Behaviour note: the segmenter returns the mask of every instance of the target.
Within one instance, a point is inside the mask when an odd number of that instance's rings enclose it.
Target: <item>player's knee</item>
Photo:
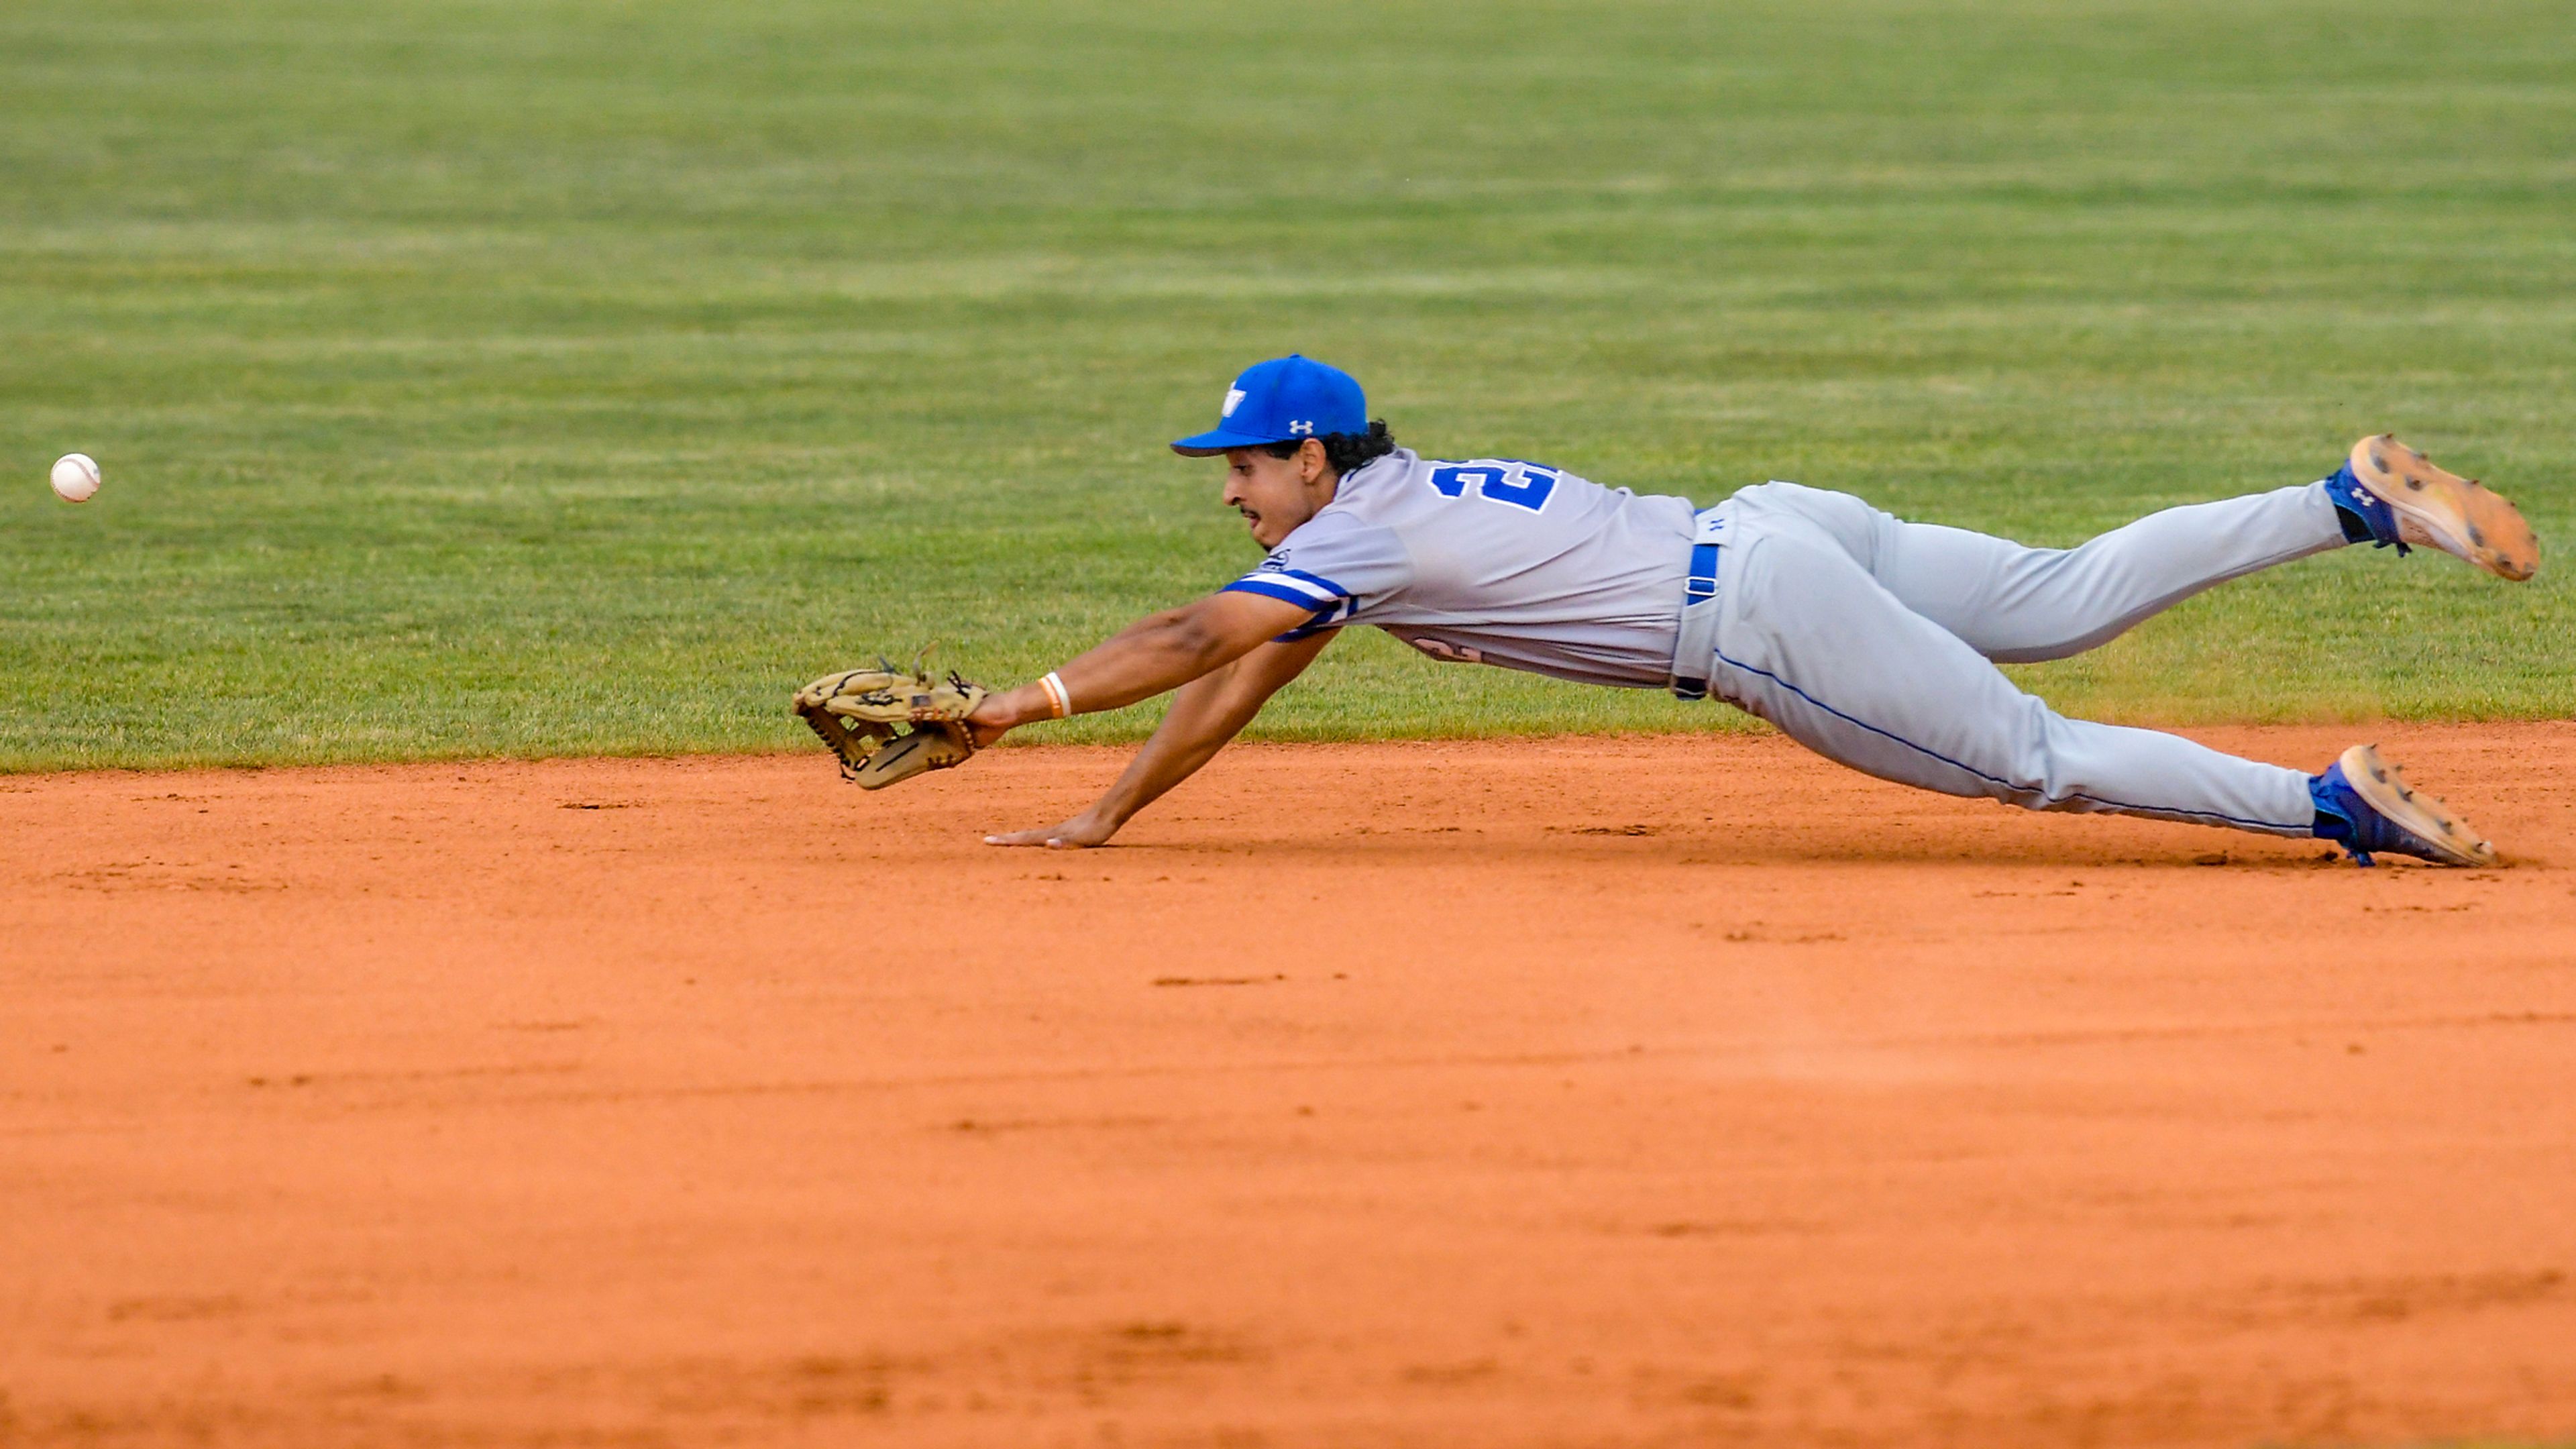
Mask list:
[[[2035,696],[2023,695],[2009,774],[2015,803],[2033,810],[2088,809],[2079,762],[2081,754],[2067,721]]]
[[[2023,808],[2041,810],[2053,808],[2067,789],[2061,765],[2066,753],[2055,729],[2056,718],[2041,700],[2027,694],[2016,696],[2009,719],[1999,733],[2003,747],[1999,757],[1987,760],[1982,771],[1992,797]]]

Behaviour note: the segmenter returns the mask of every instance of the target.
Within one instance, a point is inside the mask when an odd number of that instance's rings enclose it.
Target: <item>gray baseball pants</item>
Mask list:
[[[2131,814],[2293,836],[2309,836],[2315,815],[2306,773],[2237,758],[2163,732],[2067,719],[2015,686],[1993,663],[2061,659],[2102,644],[2166,607],[2226,580],[2345,544],[2345,537],[2321,483],[2161,511],[2068,550],[2038,549],[1955,528],[1903,522],[1851,496],[1776,481],[1745,489],[1718,507],[1727,527],[1719,559],[1715,664],[1709,689],[1826,756],[1875,776],[1959,796],[1987,796],[2030,809]]]

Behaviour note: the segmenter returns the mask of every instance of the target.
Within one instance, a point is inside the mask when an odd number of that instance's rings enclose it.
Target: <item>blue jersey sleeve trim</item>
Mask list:
[[[1356,609],[1356,601],[1346,599],[1335,605],[1318,609],[1306,624],[1274,638],[1278,642],[1292,642],[1341,627],[1343,623]]]
[[[1243,592],[1258,595],[1319,612],[1329,612],[1331,605],[1326,605],[1319,609],[1317,600],[1307,593],[1288,585],[1273,583],[1257,577],[1248,577],[1226,585],[1220,592]]]
[[[1269,570],[1316,585],[1328,591],[1336,598],[1355,598],[1354,592],[1331,580],[1303,570],[1293,569]]]
[[[1310,606],[1327,607],[1352,596],[1329,581],[1297,571],[1265,567],[1244,576],[1237,583],[1266,586],[1271,589],[1290,591]]]
[[[1346,597],[1322,605],[1289,589],[1257,577],[1237,581],[1220,592],[1236,591],[1250,593],[1309,608],[1311,612],[1307,621],[1293,629],[1273,637],[1276,642],[1294,642],[1324,631],[1339,628],[1358,607],[1356,599]]]

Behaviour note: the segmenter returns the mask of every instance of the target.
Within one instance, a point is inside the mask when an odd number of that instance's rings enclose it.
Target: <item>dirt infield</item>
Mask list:
[[[0,1444],[826,1445],[2362,1444],[2576,1433],[2576,725],[2377,730],[2516,861],[2489,873],[2330,864],[2325,847],[2149,823],[2030,815],[1877,785],[1765,737],[1238,749],[1104,853],[994,851],[980,832],[1059,819],[1115,772],[1105,750],[1015,750],[880,796],[841,787],[820,757],[0,778]],[[2229,747],[2313,768],[2351,731],[2209,731]]]

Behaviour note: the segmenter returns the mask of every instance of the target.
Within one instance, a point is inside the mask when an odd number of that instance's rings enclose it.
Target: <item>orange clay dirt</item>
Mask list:
[[[1236,749],[1105,852],[999,851],[981,832],[1061,819],[1115,773],[1115,751],[1017,749],[875,796],[841,786],[823,756],[0,778],[0,1443],[284,1445],[2211,1445],[2562,1441],[2576,1433],[2576,724],[2369,730],[2514,859],[2487,873],[2330,863],[2326,846],[2146,822],[2029,814],[1870,782],[1767,736]],[[2354,730],[2206,731],[2214,743],[2314,768]]]

